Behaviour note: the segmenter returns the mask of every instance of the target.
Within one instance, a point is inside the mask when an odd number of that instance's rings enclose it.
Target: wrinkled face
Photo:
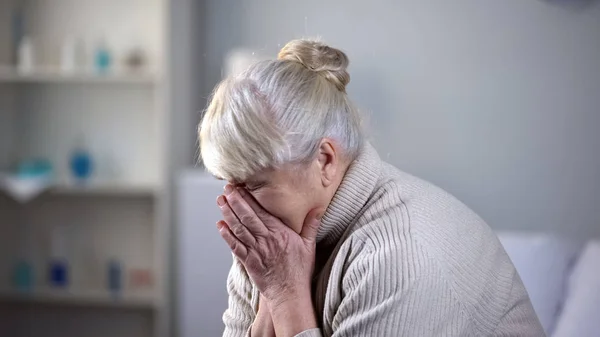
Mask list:
[[[307,214],[312,210],[329,202],[327,191],[323,186],[318,163],[302,165],[291,165],[275,170],[267,170],[254,175],[244,182],[232,183],[238,186],[245,187],[254,197],[269,213],[278,218],[295,232],[300,233]]]

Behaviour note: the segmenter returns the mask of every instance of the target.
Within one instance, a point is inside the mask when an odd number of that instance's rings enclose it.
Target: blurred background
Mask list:
[[[214,204],[223,184],[205,175],[198,161],[196,130],[210,92],[222,77],[260,58],[274,58],[285,42],[298,37],[318,37],[349,54],[351,80],[348,91],[365,115],[369,138],[384,159],[449,191],[480,214],[499,235],[527,286],[537,312],[550,336],[600,336],[600,277],[596,271],[600,257],[600,178],[600,4],[594,0],[318,1],[216,0],[0,0],[0,337],[99,336],[219,336],[223,328],[220,317],[226,305],[225,279],[232,259],[214,226],[220,215]]]

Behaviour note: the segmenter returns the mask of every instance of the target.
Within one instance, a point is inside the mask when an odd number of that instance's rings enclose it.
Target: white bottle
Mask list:
[[[50,257],[54,259],[65,259],[68,255],[69,230],[70,228],[64,225],[62,226],[58,226],[54,228],[51,233],[51,243],[50,250],[51,248]]]
[[[34,48],[32,40],[27,36],[23,37],[19,46],[18,53],[18,61],[17,68],[20,73],[29,73],[33,72],[35,60],[34,59]]]
[[[73,37],[67,37],[64,41],[62,46],[61,53],[61,71],[64,73],[71,73],[79,71],[83,71],[85,68],[85,48],[81,40]]]
[[[77,60],[76,51],[76,41],[71,37],[69,37],[64,40],[61,50],[61,71],[64,73],[71,73],[75,72],[76,68],[76,58]]]

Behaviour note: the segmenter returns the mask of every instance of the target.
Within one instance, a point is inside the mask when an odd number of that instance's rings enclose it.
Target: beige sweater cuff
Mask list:
[[[320,329],[316,328],[312,329],[306,330],[294,336],[295,337],[322,337],[322,335]]]

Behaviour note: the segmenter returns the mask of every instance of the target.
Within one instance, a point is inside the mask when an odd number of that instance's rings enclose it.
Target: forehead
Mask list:
[[[297,180],[301,170],[300,165],[284,165],[283,167],[266,169],[258,172],[250,176],[243,181],[231,180],[230,183],[235,184],[265,183],[280,185],[292,183]]]

